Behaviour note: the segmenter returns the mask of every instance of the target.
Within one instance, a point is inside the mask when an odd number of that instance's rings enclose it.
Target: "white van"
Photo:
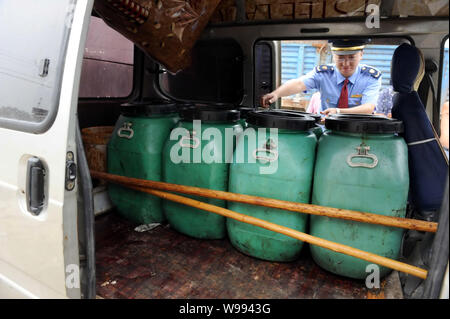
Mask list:
[[[0,177],[0,298],[254,298],[444,298],[448,298],[448,179],[441,208],[421,218],[439,223],[437,234],[413,231],[405,232],[401,260],[428,270],[426,280],[394,272],[375,290],[368,288],[365,283],[336,276],[319,269],[305,252],[300,262],[292,264],[262,262],[237,255],[226,241],[199,242],[178,234],[165,224],[141,233],[138,226],[118,218],[102,183],[91,179],[80,130],[91,127],[114,126],[120,114],[120,105],[132,101],[164,98],[184,102],[222,102],[258,107],[261,95],[271,91],[290,78],[306,73],[311,66],[328,63],[326,56],[309,54],[305,50],[319,46],[332,38],[363,36],[371,38],[374,52],[369,63],[382,63],[386,76],[383,85],[388,86],[390,59],[396,46],[406,42],[420,49],[427,63],[425,76],[419,92],[428,116],[436,131],[440,132],[440,110],[448,96],[448,1],[378,1],[375,9],[367,8],[367,1],[327,1],[321,2],[277,1],[222,1],[192,50],[193,61],[189,69],[174,74],[142,50],[142,43],[134,43],[113,29],[94,9],[94,0],[0,0]],[[309,92],[289,97],[276,103],[276,108],[305,108],[311,96]],[[289,75],[288,43],[297,44],[296,61],[294,75]],[[157,2],[152,8],[170,6],[170,1]],[[181,1],[187,9],[190,1]],[[106,0],[101,3],[124,3]],[[313,60],[308,67],[307,56]]]

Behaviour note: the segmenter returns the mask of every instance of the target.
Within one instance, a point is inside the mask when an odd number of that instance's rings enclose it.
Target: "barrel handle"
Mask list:
[[[269,138],[264,146],[265,147],[255,149],[252,154],[254,159],[260,160],[268,162],[273,162],[277,160],[279,155],[277,149],[276,151],[277,145]],[[266,156],[260,156],[256,154],[259,152],[267,152],[274,155],[272,157]]]
[[[370,149],[370,146],[366,146],[363,142],[359,147],[356,148],[357,152],[356,154],[350,154],[347,158],[347,164],[351,167],[357,167],[372,168],[376,167],[378,163],[378,159],[376,155],[375,154],[371,154],[369,153]],[[356,157],[364,158],[368,158],[372,159],[372,163],[356,163],[352,162],[353,158],[357,158]]]
[[[132,122],[124,122],[121,128],[117,131],[117,135],[122,138],[132,139],[130,138],[132,138],[134,134],[134,130],[131,128],[132,124]],[[127,132],[129,133],[124,133]]]
[[[187,147],[195,149],[199,147],[200,142],[199,138],[195,137],[196,133],[197,132],[193,131],[188,133],[190,133],[190,135],[188,136],[182,136],[182,137],[179,142],[180,146],[183,147]],[[189,142],[186,144],[183,143],[184,139],[185,140],[193,141],[194,143]]]

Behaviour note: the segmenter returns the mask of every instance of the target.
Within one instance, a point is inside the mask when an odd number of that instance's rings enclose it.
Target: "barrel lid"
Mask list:
[[[179,114],[182,110],[191,108],[195,108],[195,104],[193,103],[185,102],[179,103],[181,102],[177,102],[176,105],[177,111]]]
[[[311,117],[315,119],[316,123],[320,122],[321,120],[321,115],[319,114],[306,112],[297,110],[285,109],[281,109],[280,111],[284,112],[300,114],[306,115]]]
[[[224,107],[218,108],[216,104],[212,105],[204,104],[196,104],[196,106],[182,109],[179,112],[181,119],[186,121],[199,120],[207,122],[234,122],[240,120],[240,115],[239,111],[235,109],[234,105],[224,105]]]
[[[258,110],[252,107],[244,106],[238,106],[237,109],[240,113],[240,118],[242,119],[246,119],[249,112],[255,111]]]
[[[277,110],[269,110],[265,111],[257,111],[249,112],[246,121],[250,124],[257,126],[269,128],[273,128],[293,130],[298,130],[305,131],[310,129],[315,126],[315,121],[312,117],[302,114],[290,113]]]
[[[238,108],[238,105],[236,104],[224,102],[204,102],[202,103],[198,102],[194,104],[197,108],[204,109],[211,109],[230,110],[234,110]]]
[[[359,114],[333,114],[325,119],[325,128],[336,131],[352,133],[381,134],[386,134],[403,133],[403,123],[399,120],[377,115]]]
[[[168,100],[150,100],[146,101],[140,101],[122,104],[120,110],[121,114],[128,116],[148,116],[168,114],[177,112],[177,108],[176,103]]]

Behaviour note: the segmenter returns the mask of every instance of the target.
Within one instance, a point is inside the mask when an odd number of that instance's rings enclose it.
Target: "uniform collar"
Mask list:
[[[354,84],[358,75],[360,72],[360,65],[358,65],[354,72],[348,79],[351,84]],[[339,72],[339,71],[335,65],[336,75],[337,84],[343,83],[346,78]]]

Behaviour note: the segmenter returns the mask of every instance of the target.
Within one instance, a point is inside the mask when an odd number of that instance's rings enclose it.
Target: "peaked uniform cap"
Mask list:
[[[333,40],[329,40],[330,46],[331,44],[331,49],[334,54],[341,55],[346,55],[355,54],[355,53],[364,49],[365,45],[369,43],[371,41],[368,39],[335,39]]]

